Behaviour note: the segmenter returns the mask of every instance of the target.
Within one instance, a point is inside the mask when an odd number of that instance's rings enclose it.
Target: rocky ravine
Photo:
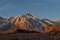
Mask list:
[[[18,29],[20,33],[22,31],[25,32],[38,32],[44,34],[53,34],[59,32],[60,32],[60,22],[56,21],[52,21],[48,19],[40,19],[35,16],[32,15],[27,13],[27,14],[16,16],[18,17],[12,17],[4,18],[0,17],[0,34],[5,34],[12,33],[16,33]]]

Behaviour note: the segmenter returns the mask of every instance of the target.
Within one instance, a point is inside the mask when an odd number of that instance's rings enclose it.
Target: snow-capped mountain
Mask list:
[[[15,17],[2,18],[0,19],[2,19],[0,23],[0,33],[12,33],[17,31],[18,30],[33,31],[34,31],[42,33],[48,33],[54,30],[58,30],[56,29],[60,28],[60,22],[52,21],[48,19],[40,19],[35,16],[32,15],[27,13],[27,14],[20,15]]]

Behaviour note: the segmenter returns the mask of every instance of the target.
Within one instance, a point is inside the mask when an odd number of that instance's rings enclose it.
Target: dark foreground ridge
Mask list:
[[[60,34],[54,35],[55,36],[51,35],[45,35],[38,33],[18,33],[16,34],[6,34],[0,35],[0,40],[60,40]]]

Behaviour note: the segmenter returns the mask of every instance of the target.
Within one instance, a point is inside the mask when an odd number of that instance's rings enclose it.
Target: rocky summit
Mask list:
[[[22,32],[36,32],[44,34],[53,34],[59,32],[60,32],[60,20],[54,21],[52,21],[48,19],[40,19],[35,16],[32,15],[28,13],[14,17],[10,17],[6,18],[0,17],[0,34],[5,34],[12,33],[16,33],[17,31]]]

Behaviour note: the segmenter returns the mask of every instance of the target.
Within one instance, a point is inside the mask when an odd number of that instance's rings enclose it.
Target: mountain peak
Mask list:
[[[36,32],[40,32],[40,33],[48,33],[48,32],[51,32],[51,31],[56,29],[57,30],[58,27],[57,26],[60,26],[59,24],[60,24],[60,22],[55,22],[55,21],[52,21],[48,19],[40,19],[35,16],[34,16],[28,13],[27,13],[23,15],[20,15],[16,17],[9,17],[6,19],[2,19],[0,23],[0,28],[1,30],[0,30],[0,33],[13,33],[13,32],[16,32],[17,30],[25,30],[25,31],[36,31]],[[2,31],[2,30],[5,30],[5,31]],[[8,21],[6,21],[8,19]],[[6,22],[4,22],[5,20]],[[56,28],[54,29],[54,28]],[[6,29],[8,29],[6,30]],[[3,20],[3,21],[2,21]],[[8,28],[7,28],[8,27]],[[7,31],[8,30],[8,31]]]

